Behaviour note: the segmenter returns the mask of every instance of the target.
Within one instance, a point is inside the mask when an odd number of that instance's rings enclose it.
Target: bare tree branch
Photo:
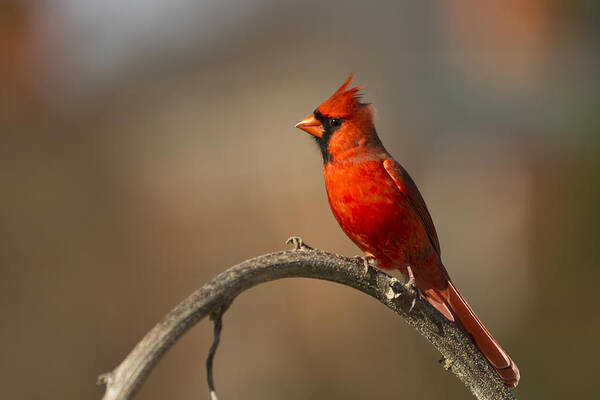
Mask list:
[[[130,399],[140,387],[154,366],[168,349],[191,327],[206,316],[220,317],[236,296],[248,289],[262,283],[284,278],[301,277],[327,280],[347,285],[373,297],[395,312],[430,341],[443,356],[442,366],[456,375],[472,392],[479,399],[515,399],[514,395],[501,381],[493,369],[467,336],[455,325],[449,322],[424,300],[415,297],[413,290],[389,275],[373,268],[366,268],[360,259],[345,257],[303,246],[297,239],[297,250],[286,251],[259,256],[230,268],[196,291],[165,316],[136,346],[123,362],[111,372],[100,376],[98,382],[107,384],[103,400]]]

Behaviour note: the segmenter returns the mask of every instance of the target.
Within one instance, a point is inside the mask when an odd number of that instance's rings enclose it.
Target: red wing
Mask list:
[[[425,203],[416,185],[406,170],[398,163],[392,159],[387,159],[382,162],[384,167],[397,186],[399,190],[408,196],[411,202],[421,219],[431,242],[439,256],[441,253],[439,242],[433,221],[429,213]]]

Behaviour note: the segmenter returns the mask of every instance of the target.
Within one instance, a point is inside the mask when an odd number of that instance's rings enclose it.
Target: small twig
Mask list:
[[[302,238],[298,236],[291,236],[286,240],[286,244],[291,244],[294,246],[295,250],[314,250],[313,248],[305,243],[304,242]]]
[[[216,390],[215,389],[213,375],[213,360],[217,349],[220,342],[220,336],[222,328],[222,313],[220,312],[211,318],[214,322],[213,342],[209,350],[208,355],[206,360],[207,380],[210,396],[212,400],[217,400]]]
[[[395,312],[431,342],[445,359],[444,365],[464,383],[478,399],[515,400],[514,395],[502,382],[488,362],[460,328],[447,320],[429,304],[407,287],[381,270],[369,269],[366,275],[363,261],[316,250],[311,250],[299,240],[291,239],[297,249],[264,255],[246,261],[228,269],[192,294],[164,317],[136,346],[120,365],[111,372],[103,375],[101,381],[107,385],[104,400],[132,398],[154,366],[171,346],[188,330],[207,315],[219,316],[215,320],[215,336],[207,361],[207,371],[210,390],[214,393],[214,385],[212,381],[212,360],[218,344],[221,329],[220,318],[234,298],[244,291],[259,284],[283,278],[300,277],[322,279],[335,282],[349,286],[373,297]]]

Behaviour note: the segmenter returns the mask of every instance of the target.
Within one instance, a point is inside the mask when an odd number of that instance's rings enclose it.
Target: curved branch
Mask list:
[[[300,277],[328,280],[349,286],[373,297],[395,312],[431,342],[444,357],[442,365],[456,375],[472,392],[479,399],[515,399],[513,393],[503,384],[487,361],[464,333],[455,325],[449,322],[424,300],[416,298],[412,290],[394,278],[379,270],[365,267],[361,259],[345,257],[304,247],[299,249],[263,255],[246,261],[230,268],[193,293],[164,317],[136,346],[122,363],[111,372],[99,377],[99,382],[107,384],[104,400],[130,399],[140,387],[154,366],[168,349],[192,326],[208,315],[220,315],[240,293],[258,284],[283,278]]]

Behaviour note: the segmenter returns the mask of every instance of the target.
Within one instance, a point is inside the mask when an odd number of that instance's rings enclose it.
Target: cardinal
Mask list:
[[[442,262],[439,240],[430,214],[416,185],[406,170],[387,152],[377,134],[374,124],[374,107],[359,100],[361,87],[347,88],[354,75],[350,75],[340,88],[311,114],[295,126],[312,135],[322,152],[324,177],[329,203],[337,221],[345,233],[365,254],[365,260],[373,260],[378,267],[387,270],[397,269],[416,286],[421,296],[440,312],[448,320],[457,324],[468,334],[507,386],[515,388],[521,378],[517,366],[481,322],[454,284]]]

